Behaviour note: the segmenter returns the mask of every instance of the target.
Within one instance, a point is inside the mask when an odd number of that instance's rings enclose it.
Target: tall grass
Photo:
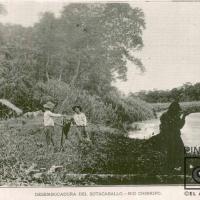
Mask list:
[[[104,97],[104,101],[110,104],[115,111],[115,112],[117,115],[117,119],[116,123],[124,123],[122,122],[131,123],[136,121],[140,121],[152,118],[154,117],[153,109],[152,109],[151,105],[150,105],[138,98],[134,97],[124,97],[112,92],[110,92],[110,93],[105,96],[107,97]]]
[[[126,97],[121,96],[119,93],[113,91],[106,94],[102,97],[95,95],[91,95],[88,91],[70,87],[68,84],[54,80],[51,80],[47,83],[38,83],[35,88],[35,92],[34,96],[36,101],[43,103],[49,100],[53,101],[57,104],[56,111],[61,112],[65,112],[72,115],[72,106],[77,105],[81,105],[89,120],[93,123],[100,123],[117,127],[121,127],[123,123],[131,123],[137,121],[148,119],[153,117],[152,107],[148,104],[138,98]]]
[[[122,134],[118,130],[105,127],[99,127],[95,125],[89,125],[88,131],[91,136],[92,143],[80,142],[75,127],[72,127],[70,131],[64,149],[66,150],[63,152],[58,151],[60,146],[61,134],[61,130],[59,127],[55,127],[55,134],[54,136],[56,153],[52,149],[47,151],[46,148],[45,136],[42,123],[42,118],[29,119],[25,119],[17,119],[9,120],[0,124],[1,133],[0,152],[0,185],[35,185],[39,184],[52,185],[64,185],[77,184],[80,177],[75,175],[72,179],[68,176],[69,174],[100,173],[100,172],[105,173],[103,169],[109,159],[107,156],[108,150],[108,137],[111,135]],[[57,171],[50,172],[53,166],[61,166],[62,168]]]
[[[90,124],[88,130],[89,134],[91,135],[92,143],[79,142],[75,127],[71,129],[69,135],[68,139],[65,144],[65,152],[55,151],[46,151],[45,135],[42,126],[42,118],[38,119],[19,119],[9,120],[0,124],[1,131],[0,152],[0,185],[25,186],[38,185],[42,186],[47,185],[57,185],[61,186],[66,185],[81,185],[104,184],[127,184],[142,184],[163,183],[163,180],[158,177],[159,175],[169,173],[163,170],[166,163],[165,153],[154,150],[149,146],[145,146],[145,141],[132,139],[124,137],[123,133],[116,129],[100,126]],[[61,131],[59,127],[56,127],[54,136],[56,149],[60,146]],[[168,177],[167,183],[181,183],[182,180],[173,180]],[[59,167],[55,170],[52,170],[56,167]]]

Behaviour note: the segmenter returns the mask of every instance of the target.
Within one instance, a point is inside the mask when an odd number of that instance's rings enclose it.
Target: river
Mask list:
[[[186,122],[184,126],[181,131],[181,136],[183,140],[185,146],[192,146],[192,147],[196,146],[200,146],[200,113],[192,113],[186,117]],[[154,120],[149,120],[141,122],[133,123],[133,127],[137,130],[129,132],[129,138],[146,139],[148,139],[154,135],[158,134],[159,132],[159,126],[160,122],[159,119],[152,119]]]

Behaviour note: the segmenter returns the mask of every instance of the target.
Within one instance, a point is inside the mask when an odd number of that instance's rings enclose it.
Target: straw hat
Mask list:
[[[55,106],[55,104],[49,101],[47,103],[42,106],[45,108],[53,109]]]

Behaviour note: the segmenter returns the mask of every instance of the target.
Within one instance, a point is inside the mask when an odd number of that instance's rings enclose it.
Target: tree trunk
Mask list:
[[[60,59],[60,71],[58,81],[61,82],[62,80],[62,73],[64,69],[65,64],[64,63],[64,56],[61,56]]]
[[[63,69],[61,69],[60,72],[58,80],[60,83],[62,79],[62,73]]]
[[[78,55],[78,61],[74,76],[73,77],[71,82],[70,83],[70,87],[74,88],[76,80],[77,80],[80,70],[80,52]],[[59,113],[60,112],[62,111],[64,106],[68,99],[68,95],[63,101],[59,109]]]
[[[50,57],[48,53],[46,65],[45,67],[46,75],[47,82],[49,82],[49,79],[48,68]]]
[[[74,76],[73,76],[72,80],[70,84],[71,87],[74,87],[76,81],[78,77],[80,69],[80,52],[78,55],[78,61]]]

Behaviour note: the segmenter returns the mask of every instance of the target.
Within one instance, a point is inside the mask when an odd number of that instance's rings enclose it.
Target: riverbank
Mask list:
[[[0,128],[0,138],[1,136],[0,145],[0,184],[3,185],[42,185],[70,185],[75,184],[77,177],[67,179],[67,174],[82,174],[86,173],[90,174],[103,172],[102,171],[108,160],[107,155],[108,147],[108,143],[110,135],[117,135],[121,134],[118,130],[107,127],[89,124],[88,130],[91,136],[92,143],[85,142],[79,143],[76,131],[72,128],[69,134],[68,140],[65,143],[65,151],[61,152],[59,151],[61,136],[61,127],[55,127],[55,133],[54,137],[55,141],[55,148],[47,152],[46,149],[45,137],[42,124],[42,118],[25,119],[23,118],[10,119],[12,120],[1,121]],[[93,184],[88,181],[86,180],[87,184]],[[86,184],[83,180],[81,184]]]
[[[89,124],[88,128],[92,141],[91,143],[85,142],[80,143],[77,138],[75,130],[71,129],[68,139],[65,144],[65,151],[61,153],[58,149],[60,144],[61,130],[59,126],[54,129],[56,133],[55,137],[56,148],[50,152],[46,152],[45,143],[45,138],[43,132],[41,119],[19,119],[15,119],[1,122],[0,163],[0,174],[0,184],[3,186],[26,186],[49,185],[59,186],[68,185],[104,185],[127,184],[141,184],[182,183],[182,172],[173,172],[173,177],[166,169],[166,157],[165,152],[161,152],[154,149],[145,140],[133,139],[128,138],[124,132],[108,127],[101,125],[97,125]]]
[[[199,146],[199,142],[198,137],[199,139],[200,121],[200,112],[198,112],[198,105],[196,108],[192,108],[191,112],[195,112],[190,114],[186,117],[186,121],[184,126],[181,131],[181,136],[183,140],[185,146]],[[164,110],[157,113],[158,117],[155,119],[147,120],[139,122],[134,122],[132,125],[132,130],[129,131],[129,138],[138,139],[148,139],[155,135],[159,134],[159,130],[160,118],[161,114],[166,111]],[[192,103],[187,102],[181,106],[185,106],[185,109],[189,109],[195,105]],[[166,108],[168,104],[163,104],[163,109],[165,105]]]

